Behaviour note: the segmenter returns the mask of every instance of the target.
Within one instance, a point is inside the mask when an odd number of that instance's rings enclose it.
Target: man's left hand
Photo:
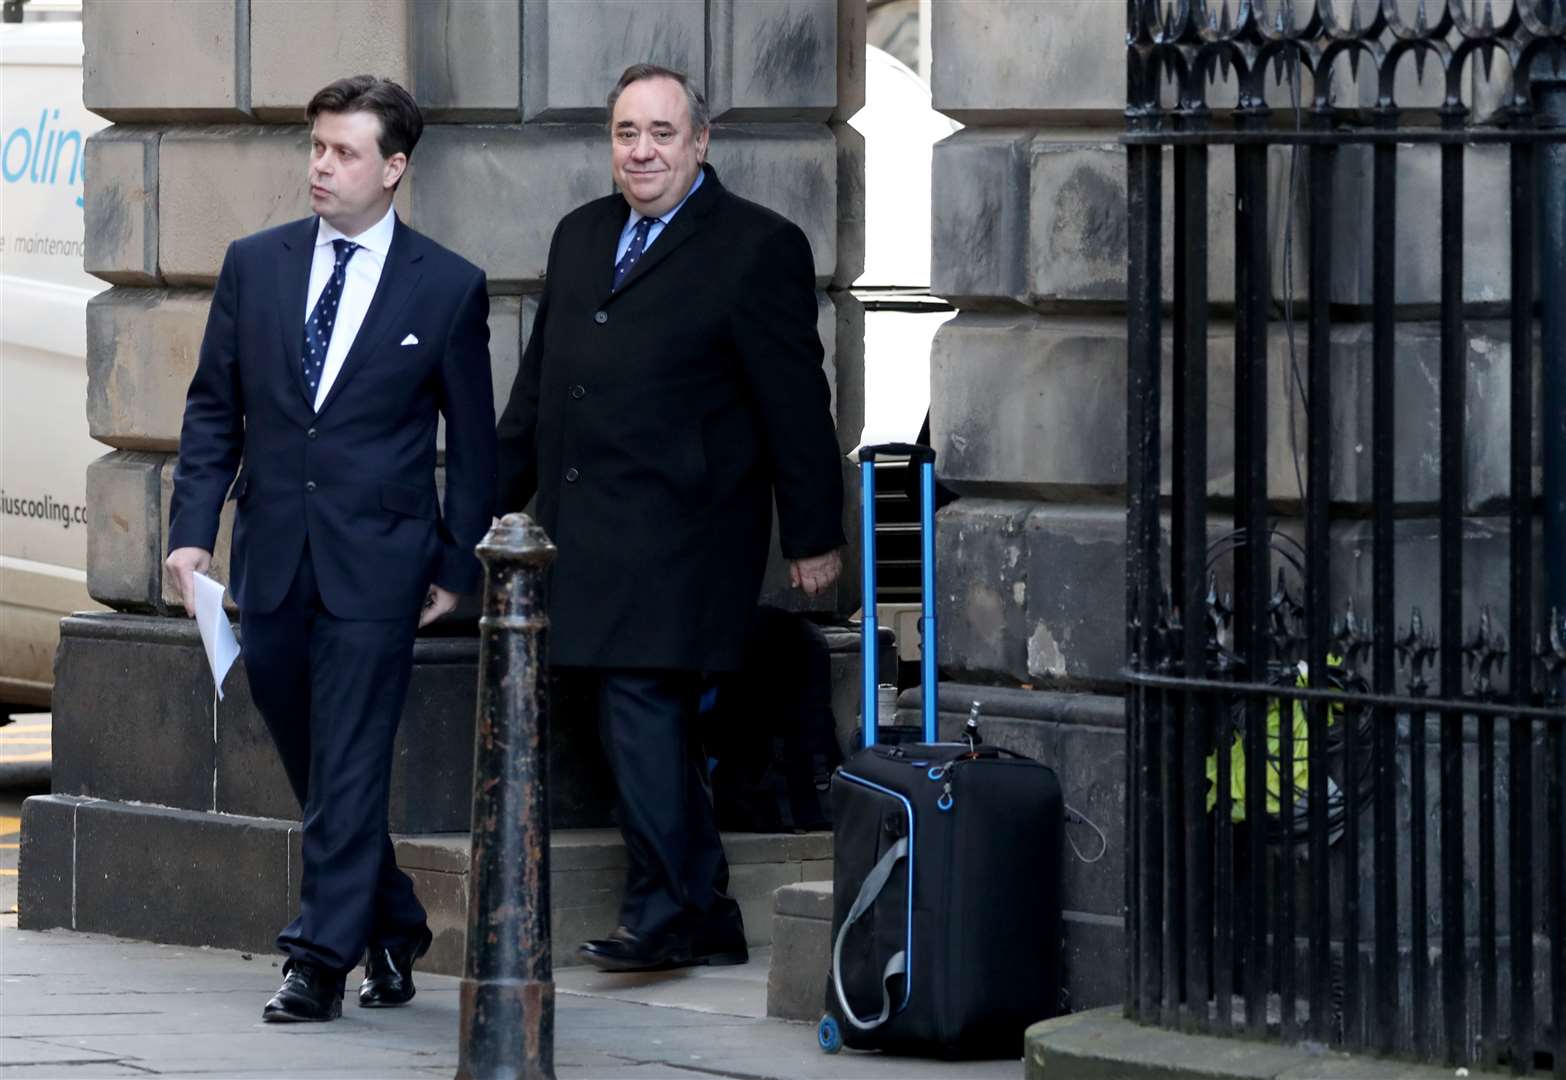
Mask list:
[[[790,574],[792,585],[803,590],[810,597],[824,591],[836,582],[842,571],[842,559],[838,550],[833,550],[821,555],[790,561]]]
[[[423,608],[420,613],[418,626],[423,627],[450,612],[456,607],[457,595],[432,583],[427,594]]]

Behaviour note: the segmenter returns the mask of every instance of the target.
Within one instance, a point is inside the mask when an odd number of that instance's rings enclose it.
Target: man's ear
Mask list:
[[[399,152],[387,158],[383,167],[383,189],[394,189],[406,171],[408,160],[406,153]]]
[[[695,142],[696,156],[699,165],[705,163],[708,149],[710,129],[704,128],[696,135]]]

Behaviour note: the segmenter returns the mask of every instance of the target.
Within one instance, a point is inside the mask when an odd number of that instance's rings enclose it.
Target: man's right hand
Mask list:
[[[206,573],[210,568],[212,557],[209,551],[195,547],[182,547],[171,552],[165,560],[165,567],[173,576],[180,592],[187,615],[193,617],[195,613],[195,591],[193,573]]]

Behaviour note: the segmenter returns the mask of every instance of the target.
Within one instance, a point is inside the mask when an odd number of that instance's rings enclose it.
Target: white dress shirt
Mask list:
[[[392,240],[396,221],[394,210],[389,208],[381,220],[357,236],[348,237],[323,219],[319,220],[306,303],[300,322],[300,334],[333,272],[336,257],[331,241],[342,237],[360,246],[347,262],[343,290],[313,406],[319,410],[340,372],[375,294]]]

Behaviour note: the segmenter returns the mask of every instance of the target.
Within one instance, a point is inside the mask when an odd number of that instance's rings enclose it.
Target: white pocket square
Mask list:
[[[419,344],[418,338],[414,334],[410,333],[399,343],[403,346],[409,346]]]

